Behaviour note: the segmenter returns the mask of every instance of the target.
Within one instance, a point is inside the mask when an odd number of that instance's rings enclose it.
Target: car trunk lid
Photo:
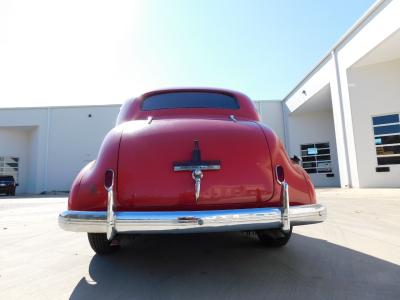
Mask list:
[[[181,210],[224,209],[245,206],[257,206],[270,199],[273,193],[273,174],[267,141],[257,123],[248,121],[234,121],[226,119],[193,119],[168,119],[148,121],[132,121],[126,123],[120,145],[118,167],[118,192],[117,208],[121,210]],[[202,174],[199,183],[200,187],[196,188],[196,176],[192,173],[198,166]]]

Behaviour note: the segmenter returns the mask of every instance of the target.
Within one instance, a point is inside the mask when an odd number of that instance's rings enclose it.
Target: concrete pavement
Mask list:
[[[268,249],[258,244],[255,236],[237,233],[166,236],[143,236],[131,243],[126,243],[124,248],[114,256],[100,257],[91,250],[85,234],[65,232],[59,229],[57,223],[57,214],[66,207],[66,198],[14,198],[0,197],[0,299],[211,299],[388,299],[400,299],[400,189],[373,189],[363,190],[319,189],[318,194],[320,202],[328,206],[328,221],[322,224],[295,227],[291,241],[286,247],[279,249]]]

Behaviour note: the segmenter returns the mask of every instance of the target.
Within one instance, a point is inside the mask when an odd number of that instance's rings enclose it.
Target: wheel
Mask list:
[[[108,240],[105,233],[88,233],[88,239],[91,247],[97,254],[102,255],[110,254],[116,252],[120,247],[119,245],[115,245],[111,243],[113,242]]]
[[[8,194],[8,195],[15,196],[15,189],[13,190],[11,190]]]
[[[258,237],[261,243],[269,247],[281,247],[287,244],[291,236],[292,231],[292,227],[291,226],[290,231],[284,231],[281,229],[273,229],[256,231]]]

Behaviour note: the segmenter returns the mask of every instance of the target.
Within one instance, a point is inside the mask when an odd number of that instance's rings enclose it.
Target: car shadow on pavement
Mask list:
[[[238,233],[215,234],[173,235],[169,236],[140,236],[131,244],[126,245],[116,254],[109,256],[95,255],[90,262],[89,275],[78,282],[69,299],[211,299],[215,298],[224,299],[389,299],[400,299],[400,267],[395,264],[322,240],[295,234],[287,246],[277,249],[266,248],[259,244],[255,236]]]

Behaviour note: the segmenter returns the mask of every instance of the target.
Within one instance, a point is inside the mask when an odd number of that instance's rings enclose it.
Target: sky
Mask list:
[[[0,107],[77,105],[121,103],[127,99],[156,88],[183,86],[202,86],[227,88],[242,91],[254,100],[283,99],[291,90],[328,52],[334,44],[363,14],[375,2],[371,0],[201,0],[74,1],[42,1],[0,0]]]

